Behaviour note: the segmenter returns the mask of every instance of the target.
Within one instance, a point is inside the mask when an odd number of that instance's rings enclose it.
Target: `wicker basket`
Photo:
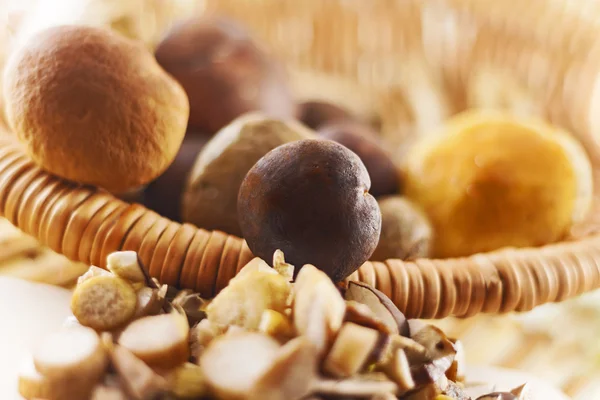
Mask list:
[[[599,100],[600,45],[594,43],[600,32],[600,5],[589,1],[553,0],[505,0],[501,1],[465,0],[303,0],[206,0],[206,12],[218,11],[243,21],[286,62],[300,95],[324,97],[340,101],[359,112],[380,118],[383,136],[401,153],[410,139],[426,133],[448,116],[470,106],[498,106],[479,99],[482,84],[494,81],[505,104],[514,111],[539,115],[574,132],[587,149],[594,165],[600,165],[595,139],[600,136],[599,118],[594,114]],[[216,231],[206,231],[190,225],[172,222],[137,204],[129,204],[95,188],[78,186],[47,174],[31,162],[17,143],[7,136],[0,136],[0,215],[47,246],[73,260],[104,267],[107,254],[117,250],[135,250],[152,275],[169,284],[200,291],[205,296],[215,295],[253,255],[242,239]],[[543,303],[561,301],[600,286],[600,224],[592,218],[574,229],[566,241],[539,248],[509,249],[457,259],[367,262],[351,277],[372,284],[388,295],[410,317],[431,318],[529,310]]]

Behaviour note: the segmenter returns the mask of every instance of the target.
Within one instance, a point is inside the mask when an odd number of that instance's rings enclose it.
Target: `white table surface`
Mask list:
[[[45,334],[59,328],[70,312],[69,308],[70,292],[64,289],[42,284],[37,284],[9,278],[0,278],[0,400],[21,400],[17,393],[17,368],[21,361]],[[495,368],[470,366],[467,375],[469,381],[478,382],[494,382],[499,390],[504,390],[518,386],[526,381],[532,385],[533,395],[532,400],[565,400],[569,398],[539,380],[516,371],[502,370]]]

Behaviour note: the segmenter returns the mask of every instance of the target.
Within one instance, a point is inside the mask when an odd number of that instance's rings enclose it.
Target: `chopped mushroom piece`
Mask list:
[[[220,398],[225,400],[243,399],[273,365],[281,345],[273,339],[261,333],[243,332],[221,336],[211,341],[200,359],[200,365],[208,386],[212,389],[213,393]]]
[[[160,312],[163,305],[164,299],[159,301],[158,289],[154,289],[147,287],[143,287],[136,292],[137,298],[137,303],[133,319],[136,319],[150,315],[154,315]]]
[[[194,399],[199,398],[207,394],[207,390],[202,371],[198,365],[190,363],[185,363],[169,372],[166,377],[168,385],[169,391],[179,398],[184,399]]]
[[[206,318],[205,306],[209,303],[197,293],[181,294],[181,293],[173,299],[172,304],[177,305],[181,307],[185,313],[188,319],[189,324],[193,325]]]
[[[301,268],[294,285],[293,316],[294,327],[299,334],[306,336],[314,343],[320,355],[326,350],[341,327],[345,313],[346,305],[337,288],[326,274],[311,265],[306,265]]]
[[[412,334],[412,339],[426,348],[427,352],[427,357],[432,360],[445,357],[449,355],[454,356],[457,352],[454,344],[444,333],[441,329],[432,325],[427,325],[417,332]]]
[[[114,367],[121,379],[125,390],[129,396],[136,400],[144,400],[149,399],[165,391],[167,387],[166,381],[141,360],[123,346],[116,345],[110,353],[112,363]]]
[[[146,282],[146,277],[138,260],[137,252],[131,251],[119,251],[110,254],[107,258],[107,268],[116,275],[133,283],[136,282]]]
[[[265,310],[262,316],[258,327],[259,331],[264,333],[280,341],[285,341],[295,336],[294,328],[287,317],[281,313],[273,310]]]
[[[340,330],[336,338],[332,347],[324,361],[323,368],[326,373],[338,378],[349,377],[359,372],[365,365],[370,355],[378,342],[379,337],[379,333],[375,330],[351,323],[345,323]]]
[[[345,322],[352,322],[362,326],[372,328],[387,334],[391,333],[387,325],[382,322],[372,311],[370,307],[364,304],[352,300],[350,301],[346,301],[346,313],[344,319]]]
[[[126,348],[139,358],[152,367],[168,369],[179,365],[187,361],[189,354],[188,338],[189,332],[189,326],[187,320],[177,312],[145,317],[137,320],[128,325],[121,334],[118,341],[120,345]]]
[[[397,384],[401,393],[411,390],[415,388],[415,383],[411,373],[411,368],[408,359],[404,350],[397,348],[383,366],[383,370],[390,379]]]
[[[273,274],[262,271],[250,271],[231,280],[228,286],[221,291],[206,308],[207,318],[216,324],[222,326],[237,325],[252,330],[258,328],[263,312],[268,309],[282,312],[286,309],[290,292],[290,285],[285,279],[277,273]]]
[[[51,378],[77,377],[83,380],[92,380],[100,379],[107,367],[107,355],[98,335],[95,331],[89,328],[73,326],[68,328],[64,328],[47,336],[33,352],[33,358],[36,370],[45,376]]]
[[[312,343],[305,338],[301,337],[297,337],[289,342],[279,349],[277,354],[271,365],[258,380],[253,387],[248,397],[251,400],[298,400],[309,394],[311,389],[311,385],[317,374],[317,365],[318,361],[316,349]]]

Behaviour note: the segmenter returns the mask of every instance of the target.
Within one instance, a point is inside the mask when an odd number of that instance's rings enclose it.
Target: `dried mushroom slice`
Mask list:
[[[518,398],[518,400],[530,400],[531,394],[530,395],[531,392],[529,384],[526,383],[522,385],[517,387],[510,391],[510,392]]]
[[[274,252],[273,259],[273,269],[285,278],[288,282],[292,282],[294,277],[295,267],[291,264],[285,262],[285,257],[283,252],[279,249]]]
[[[153,398],[166,390],[167,386],[165,379],[156,373],[146,364],[123,346],[116,345],[110,353],[112,364],[120,378],[124,389],[130,397],[136,400],[144,400]]]
[[[218,398],[227,400],[243,399],[272,366],[278,354],[280,347],[279,343],[273,339],[260,333],[248,332],[239,333],[221,336],[213,340],[208,346],[200,358],[200,365],[207,384]]]
[[[82,325],[90,327],[99,331],[103,331],[112,330],[122,326],[132,319],[136,309],[137,301],[137,296],[135,291],[131,285],[125,280],[113,275],[108,276],[97,276],[89,278],[75,288],[71,301],[71,309],[74,315]]]
[[[198,365],[191,363],[185,363],[168,373],[166,377],[169,391],[180,399],[196,399],[205,396],[207,393],[207,389],[201,369]]]
[[[413,340],[425,347],[427,351],[427,357],[432,360],[445,357],[450,355],[454,357],[457,352],[454,344],[445,334],[441,329],[432,325],[426,325],[411,336]]]
[[[399,334],[405,336],[409,336],[409,328],[408,323],[404,315],[393,303],[387,296],[378,290],[362,282],[350,281],[345,291],[344,296],[345,300],[350,301],[355,301],[367,305],[378,319],[380,319],[387,327],[390,333]]]
[[[191,361],[197,364],[203,351],[213,339],[222,334],[223,330],[207,319],[203,319],[198,324],[191,328],[189,337],[190,355]]]
[[[204,299],[197,293],[191,293],[187,294],[182,291],[173,299],[172,304],[177,305],[181,307],[185,313],[188,319],[189,324],[193,325],[197,323],[206,318],[206,314],[205,309],[208,303],[208,301]]]
[[[273,310],[265,310],[262,315],[259,325],[258,330],[280,341],[285,341],[295,336],[294,328],[288,318],[281,313]]]
[[[354,301],[346,301],[346,312],[344,318],[344,322],[351,322],[363,326],[375,329],[383,333],[387,334],[391,333],[387,325],[383,323],[380,319],[375,316],[370,307],[365,304]]]
[[[378,342],[379,336],[379,332],[375,330],[351,323],[345,323],[339,331],[331,349],[324,361],[323,366],[324,371],[334,377],[340,378],[349,377],[359,372],[365,365]]]
[[[36,370],[49,378],[77,377],[83,380],[90,380],[99,379],[105,371],[107,366],[107,354],[97,333],[89,327],[75,327],[65,328],[48,335],[33,352],[33,358]]]
[[[518,400],[517,396],[509,392],[493,392],[495,393],[490,393],[479,397],[475,400]]]
[[[452,340],[456,353],[453,361],[446,373],[447,378],[455,382],[463,382],[465,378],[466,358],[463,345],[461,341],[457,340]]]
[[[136,292],[137,298],[137,303],[133,318],[136,319],[147,316],[152,315],[158,314],[162,308],[164,303],[164,299],[161,301],[158,294],[158,289],[155,289],[147,287],[143,287]]]
[[[91,278],[99,276],[112,276],[112,273],[104,269],[100,268],[96,266],[90,266],[88,270],[82,275],[77,279],[77,285],[81,284],[82,283]]]
[[[152,367],[168,369],[178,366],[188,360],[189,354],[188,340],[189,326],[185,317],[176,312],[171,313],[145,317],[137,320],[128,325],[119,336],[118,343],[130,351],[136,356]]]
[[[222,326],[237,325],[247,329],[258,329],[263,312],[268,309],[284,312],[286,308],[291,289],[289,284],[281,275],[260,271],[250,271],[231,280],[228,286],[221,291],[206,308],[207,318],[216,324]]]
[[[341,327],[345,315],[346,305],[337,288],[326,274],[311,265],[304,265],[298,274],[293,290],[294,297],[293,302],[293,321],[296,331],[313,342],[320,354],[326,350]]]
[[[109,254],[107,258],[107,269],[118,276],[131,282],[146,282],[146,276],[143,271],[141,266],[138,261],[138,256],[136,252],[132,251],[120,251]]]
[[[382,369],[390,379],[397,384],[401,393],[414,389],[416,385],[414,379],[412,378],[411,367],[405,352],[404,350],[397,348],[382,366]]]
[[[289,342],[279,349],[275,358],[270,366],[257,381],[254,385],[248,397],[251,400],[299,400],[309,394],[311,389],[311,385],[317,374],[318,361],[316,349],[312,343],[305,338],[301,337],[297,337]]]
[[[395,383],[388,380],[385,375],[373,373],[373,374],[358,375],[349,379],[336,380],[330,379],[318,379],[313,382],[312,392],[319,395],[326,396],[352,398],[366,398],[385,393],[389,393],[394,394],[398,393],[398,387]]]

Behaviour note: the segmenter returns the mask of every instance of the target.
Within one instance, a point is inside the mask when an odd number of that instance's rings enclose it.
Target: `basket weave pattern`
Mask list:
[[[593,149],[595,85],[600,64],[593,40],[599,28],[558,0],[521,2],[519,9],[515,0],[488,3],[484,7],[476,0],[434,0],[320,1],[264,0],[243,1],[207,0],[206,9],[220,11],[242,20],[271,46],[295,71],[308,71],[344,81],[357,90],[353,96],[370,98],[381,118],[383,135],[399,149],[407,135],[417,137],[451,114],[470,105],[473,100],[471,88],[477,85],[473,72],[491,70],[514,77],[522,94],[518,110],[536,113],[576,133],[588,149]],[[35,166],[12,139],[0,136],[0,215],[47,246],[73,260],[104,267],[107,254],[119,250],[135,250],[152,275],[167,284],[198,290],[204,296],[213,296],[253,257],[244,240],[233,236],[173,222],[137,204],[128,204],[97,188],[84,187],[55,178]],[[595,235],[598,225],[592,219],[574,233],[572,240],[534,249],[506,249],[459,259],[368,262],[349,278],[366,282],[385,292],[410,318],[435,318],[528,310],[543,303],[561,301],[600,286],[600,236]],[[546,35],[550,21],[558,20],[562,34]],[[424,114],[419,102],[428,93],[428,104],[438,105]],[[530,26],[527,21],[536,20],[542,14],[546,23]],[[597,164],[597,156],[590,150],[591,159]]]

